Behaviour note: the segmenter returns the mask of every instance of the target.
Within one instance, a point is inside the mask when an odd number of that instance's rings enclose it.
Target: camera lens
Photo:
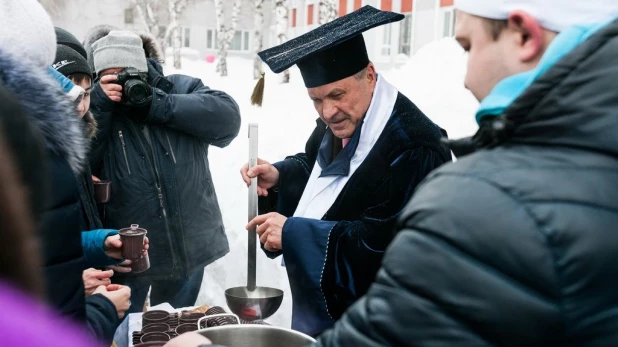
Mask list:
[[[131,102],[138,105],[146,101],[146,100],[150,94],[150,88],[147,84],[140,80],[131,79],[126,82],[124,88],[124,93],[126,98]]]

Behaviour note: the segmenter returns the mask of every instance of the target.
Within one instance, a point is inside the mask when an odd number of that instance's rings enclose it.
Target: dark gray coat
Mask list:
[[[149,62],[149,80],[154,89],[152,105],[149,111],[137,117],[138,111],[113,102],[105,95],[98,82],[93,89],[91,109],[98,123],[99,132],[93,144],[94,173],[102,179],[112,180],[111,199],[105,206],[104,227],[117,229],[136,224],[147,229],[150,240],[150,269],[138,276],[143,279],[166,279],[183,278],[220,258],[230,251],[209,167],[208,154],[209,146],[225,147],[238,135],[241,120],[238,106],[228,94],[205,87],[200,79],[182,75],[163,76],[161,66],[151,58]]]
[[[618,346],[618,88],[618,25],[618,20],[593,36],[540,77],[497,121],[488,133],[492,138],[475,153],[435,171],[421,186],[400,219],[400,231],[385,255],[382,268],[369,292],[350,309],[332,330],[321,336],[317,346]]]

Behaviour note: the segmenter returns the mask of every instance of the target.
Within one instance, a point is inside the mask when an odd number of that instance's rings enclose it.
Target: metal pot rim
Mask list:
[[[216,330],[224,330],[243,329],[247,330],[251,329],[256,330],[275,330],[292,334],[300,337],[309,339],[312,342],[316,342],[316,340],[310,336],[300,332],[290,329],[268,325],[255,325],[245,324],[247,325],[241,324],[242,325],[236,324],[231,325],[227,325],[211,327],[204,328],[197,331],[198,333]]]

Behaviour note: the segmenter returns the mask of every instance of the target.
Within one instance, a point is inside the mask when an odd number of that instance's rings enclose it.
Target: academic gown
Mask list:
[[[316,336],[333,325],[350,305],[367,292],[376,275],[386,248],[394,237],[396,219],[411,197],[416,187],[428,173],[451,159],[450,151],[442,145],[440,139],[447,134],[430,120],[405,96],[395,91],[396,97],[390,118],[367,156],[349,179],[321,220],[293,216],[315,164],[322,165],[322,175],[346,175],[363,126],[359,127],[346,146],[339,151],[341,143],[319,118],[316,122],[316,127],[305,146],[305,152],[290,156],[274,165],[280,172],[279,185],[259,200],[260,213],[277,212],[288,217],[282,232],[282,252],[263,251],[271,258],[283,255],[291,287],[293,299],[292,329]]]

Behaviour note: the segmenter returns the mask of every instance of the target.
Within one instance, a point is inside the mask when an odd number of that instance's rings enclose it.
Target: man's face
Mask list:
[[[503,34],[495,41],[482,18],[470,15],[461,11],[457,11],[456,17],[455,38],[464,49],[469,53],[468,60],[467,73],[465,79],[465,87],[470,90],[475,97],[480,101],[484,99],[497,83],[512,74],[509,70],[509,60],[514,59],[513,55],[508,53],[508,46],[505,42]]]
[[[465,85],[480,102],[489,94],[496,84],[507,77],[530,70],[537,66],[547,47],[557,34],[542,28],[537,20],[526,12],[517,10],[512,12],[497,37],[493,36],[488,20],[459,11],[457,13],[455,32],[455,38],[464,49],[469,53],[467,74],[465,80]]]
[[[364,116],[370,105],[376,83],[377,77],[373,64],[369,64],[365,73],[359,79],[359,76],[351,76],[336,82],[322,86],[308,89],[308,93],[320,117],[327,125],[331,130],[335,136],[342,139],[351,137],[360,122]]]

